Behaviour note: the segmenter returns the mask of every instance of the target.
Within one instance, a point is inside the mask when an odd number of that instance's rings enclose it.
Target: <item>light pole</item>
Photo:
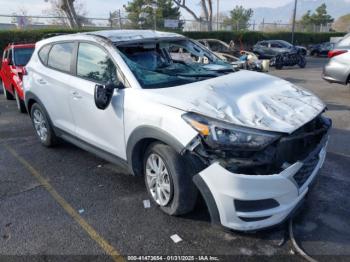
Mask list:
[[[295,36],[295,28],[296,20],[297,4],[297,0],[295,0],[295,2],[293,14],[293,18],[292,31],[292,43],[294,46]]]
[[[217,31],[219,31],[219,4],[220,0],[217,0]]]

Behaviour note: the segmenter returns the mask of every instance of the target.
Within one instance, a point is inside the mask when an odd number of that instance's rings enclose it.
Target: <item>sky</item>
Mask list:
[[[44,10],[50,9],[50,4],[44,0],[0,0],[0,14],[11,14],[21,9],[26,10],[29,15],[42,15]],[[110,11],[122,9],[124,4],[128,2],[127,0],[101,0],[103,1],[95,0],[75,0],[84,3],[89,17],[96,17],[107,18]],[[233,9],[234,6],[239,5],[243,5],[246,7],[273,7],[282,6],[289,2],[294,1],[292,0],[224,0],[220,0],[220,11],[227,11]],[[196,10],[200,10],[199,0],[187,0],[190,7]],[[184,10],[182,12],[185,18],[191,18]],[[216,6],[217,0],[213,0],[214,2],[214,10],[216,10]]]

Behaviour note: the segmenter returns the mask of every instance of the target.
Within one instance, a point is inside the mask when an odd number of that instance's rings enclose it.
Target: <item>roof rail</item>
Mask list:
[[[71,33],[66,33],[60,32],[62,33],[57,32],[59,33],[49,33],[42,36],[42,40],[45,39],[56,36],[65,35],[69,34]]]

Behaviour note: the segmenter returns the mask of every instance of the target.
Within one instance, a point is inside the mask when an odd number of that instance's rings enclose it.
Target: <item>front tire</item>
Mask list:
[[[3,93],[7,101],[8,100],[13,100],[13,95],[6,89],[4,84],[2,80],[3,79],[0,79],[0,83],[3,90]]]
[[[159,206],[164,213],[171,215],[181,215],[192,211],[196,203],[198,192],[193,182],[191,172],[186,167],[185,161],[182,156],[169,146],[161,143],[156,142],[150,145],[145,154],[144,161],[144,173],[146,186],[147,190],[153,201],[155,203]]]
[[[21,99],[20,98],[16,90],[14,88],[14,93],[17,106],[18,111],[21,113],[25,113],[27,112],[26,109],[24,101]]]
[[[31,110],[31,114],[30,114],[32,121],[34,127],[37,135],[40,140],[41,144],[45,146],[46,147],[51,147],[57,144],[57,138],[54,132],[50,121],[47,115],[42,107],[37,103],[36,103],[32,106]]]

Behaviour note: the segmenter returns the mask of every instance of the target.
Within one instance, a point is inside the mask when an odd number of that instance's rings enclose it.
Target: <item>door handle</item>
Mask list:
[[[73,99],[81,99],[82,97],[79,92],[75,91],[72,91],[71,94],[73,95]]]
[[[38,79],[39,84],[40,84],[44,85],[48,83],[43,79]]]

